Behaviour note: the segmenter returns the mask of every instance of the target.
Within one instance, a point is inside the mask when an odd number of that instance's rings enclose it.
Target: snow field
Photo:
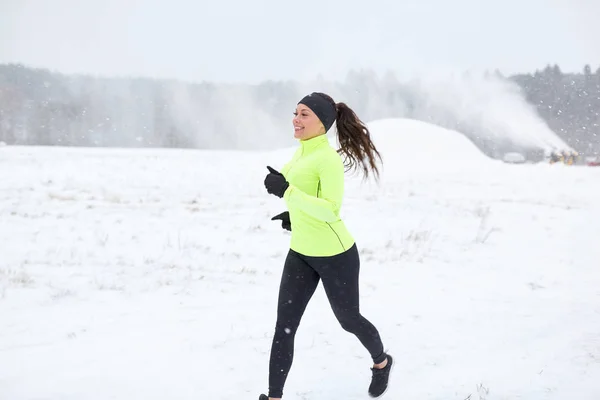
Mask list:
[[[6,146],[0,152],[0,396],[9,399],[200,399],[256,398],[267,389],[268,356],[274,323],[277,287],[290,236],[269,218],[283,210],[283,201],[267,194],[262,186],[267,164],[279,170],[292,149],[257,153],[178,150],[75,149]],[[600,236],[600,171],[592,168],[539,165],[507,165],[485,158],[452,132],[406,121],[379,122],[381,129],[374,128],[374,138],[393,147],[381,147],[385,164],[380,185],[349,176],[343,216],[356,238],[362,256],[362,313],[378,327],[385,343],[397,361],[387,399],[415,398],[426,399],[598,399],[600,393],[600,250],[596,247]],[[370,359],[358,341],[339,327],[320,286],[308,307],[296,339],[296,355],[284,396],[285,400],[326,398],[367,399]],[[401,128],[423,136],[399,139],[387,137]],[[400,157],[412,142],[413,157]]]

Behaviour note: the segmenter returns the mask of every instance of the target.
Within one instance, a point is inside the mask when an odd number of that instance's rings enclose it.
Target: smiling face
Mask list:
[[[304,104],[298,104],[294,113],[293,123],[294,129],[294,137],[301,140],[307,140],[309,139],[325,133],[325,129],[324,126],[314,112]]]

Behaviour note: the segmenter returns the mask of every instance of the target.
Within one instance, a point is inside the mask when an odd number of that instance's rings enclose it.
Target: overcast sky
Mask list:
[[[174,78],[193,81],[210,80],[214,81],[255,82],[267,79],[309,79],[319,74],[343,79],[348,69],[365,67],[381,71],[392,69],[401,75],[431,71],[500,69],[504,73],[532,71],[549,63],[558,63],[564,70],[579,71],[589,62],[594,70],[600,66],[600,25],[596,20],[600,13],[600,0],[582,0],[311,0],[289,1],[272,0],[0,0],[0,63],[19,62],[66,72],[81,72],[105,75],[137,75]]]

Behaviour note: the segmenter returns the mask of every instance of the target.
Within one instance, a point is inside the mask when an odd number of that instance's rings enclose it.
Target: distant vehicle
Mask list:
[[[516,152],[509,152],[504,154],[503,161],[507,163],[517,164],[521,164],[526,162],[526,159],[524,155],[520,153]]]
[[[587,157],[586,160],[586,165],[589,166],[600,166],[600,158],[598,157]]]

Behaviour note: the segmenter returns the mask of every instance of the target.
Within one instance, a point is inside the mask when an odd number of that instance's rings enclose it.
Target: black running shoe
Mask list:
[[[393,366],[393,360],[392,356],[388,354],[386,359],[388,360],[387,365],[383,368],[379,369],[375,368],[371,368],[372,372],[372,379],[368,390],[370,397],[378,397],[384,394],[388,387],[388,383],[391,370]],[[267,399],[259,399],[262,400],[269,400]]]

